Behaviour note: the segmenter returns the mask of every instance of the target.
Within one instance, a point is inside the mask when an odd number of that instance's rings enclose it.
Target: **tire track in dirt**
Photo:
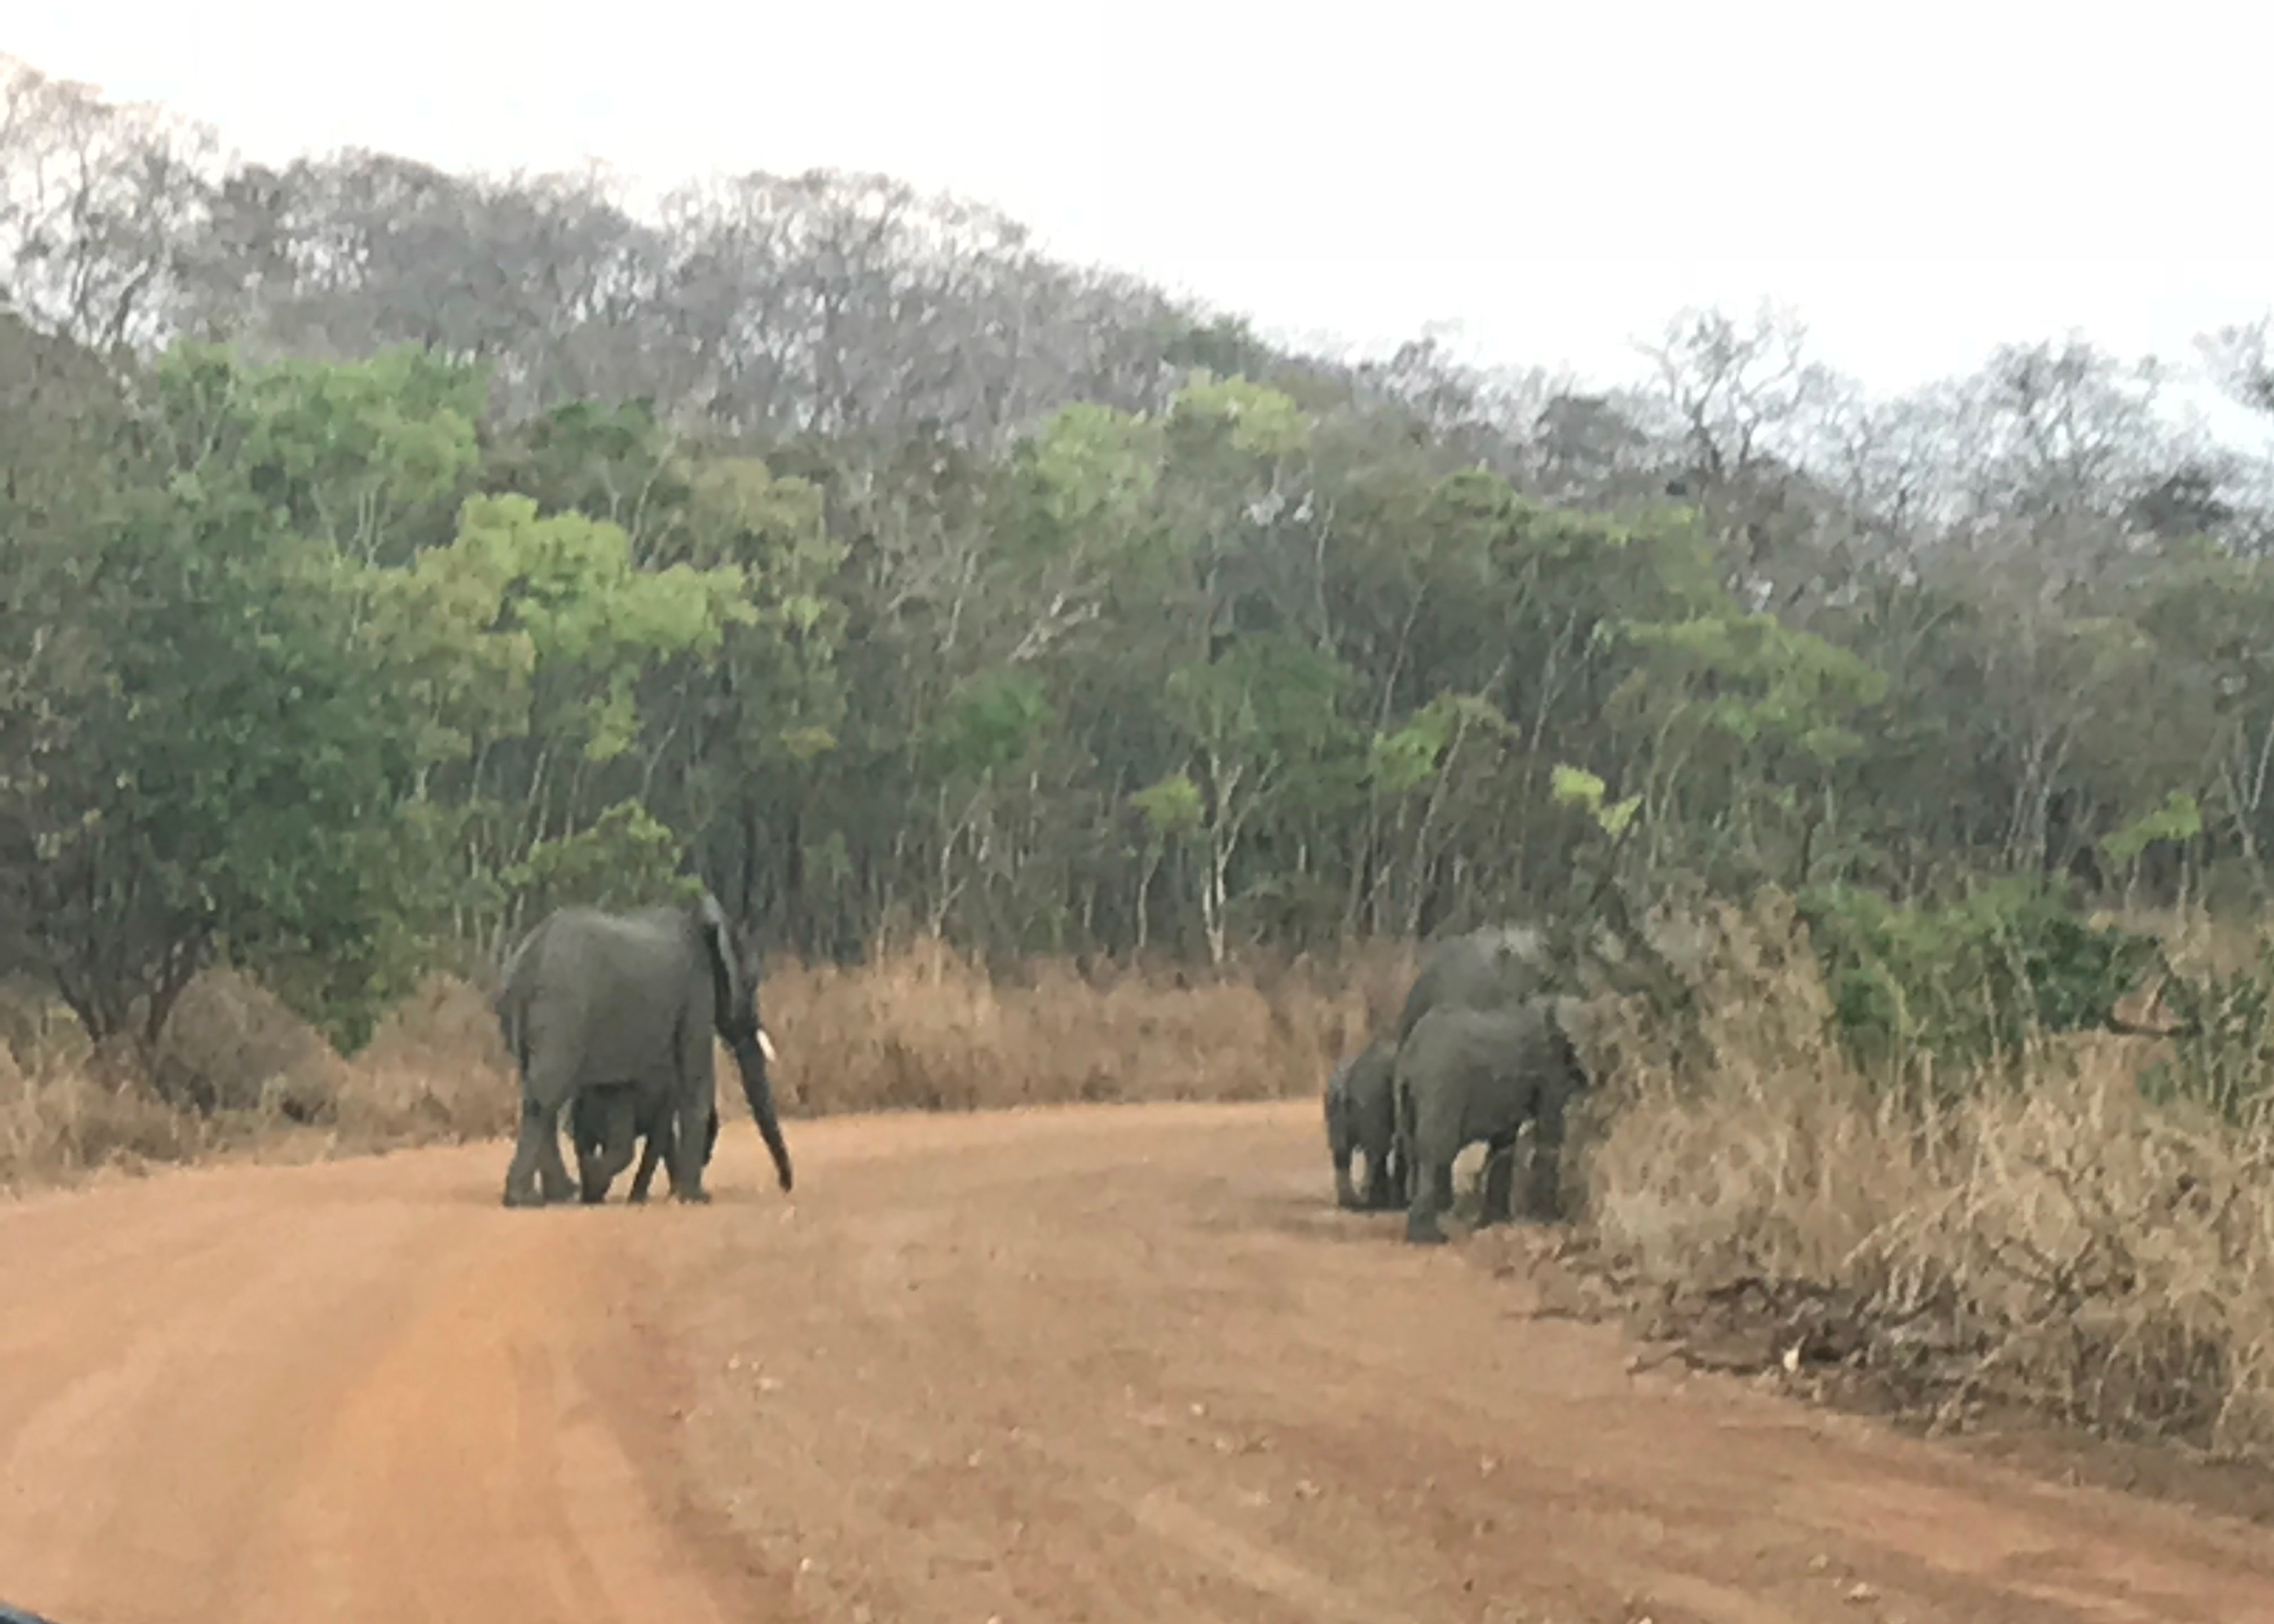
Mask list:
[[[1717,1379],[1629,1370],[1630,1347],[1610,1328],[1531,1317],[1532,1298],[1447,1251],[1404,1248],[1395,1216],[1337,1214],[1311,1106],[1108,1108],[796,1123],[799,1196],[783,1200],[747,1127],[722,1136],[710,1207],[503,1212],[495,1202],[501,1144],[309,1168],[209,1169],[0,1207],[0,1597],[72,1624],[310,1620],[1459,1620],[1694,1624],[2109,1624],[2274,1620],[2274,1544],[2263,1530],[2112,1493],[2072,1488]]]

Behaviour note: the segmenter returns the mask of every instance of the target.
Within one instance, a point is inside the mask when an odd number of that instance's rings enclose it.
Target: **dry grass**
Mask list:
[[[2038,1044],[2017,1087],[1984,1089],[1924,1120],[1854,1071],[1826,1036],[1825,993],[1788,906],[1772,897],[1713,918],[1703,985],[1718,1064],[1707,1077],[1679,1080],[1646,1057],[1619,1068],[1615,1113],[1589,1152],[1585,1176],[1597,1263],[1660,1307],[1661,1322],[1705,1339],[1737,1327],[1755,1337],[1758,1361],[1839,1362],[1907,1404],[1955,1423],[1985,1404],[2019,1403],[2112,1435],[2179,1437],[2227,1455],[2274,1458],[2274,1141],[2142,1100],[2135,1080],[2153,1044],[2091,1034]]]
[[[96,1068],[38,1057],[28,1066],[19,1063],[12,1049],[0,1044],[0,1190],[72,1180],[102,1168],[137,1171],[151,1164],[192,1161],[209,1148],[213,1137],[206,1124],[190,1113],[164,1104],[146,1085],[130,1079],[115,1084],[99,1080]]]
[[[1060,961],[1038,962],[1000,979],[937,940],[917,940],[854,968],[772,962],[761,989],[766,1023],[780,1053],[776,1084],[788,1116],[890,1109],[967,1109],[1087,1101],[1253,1099],[1307,1093],[1403,993],[1411,956],[1377,950],[1337,964],[1254,962],[1219,979],[1156,968],[1082,974]],[[98,1063],[69,1019],[20,993],[0,1004],[0,1190],[73,1182],[92,1173],[249,1152],[300,1159],[479,1139],[512,1132],[516,1088],[486,999],[465,981],[435,976],[388,1019],[359,1055],[345,1060],[263,989],[230,972],[215,972],[185,994],[151,1079],[122,1062]]]
[[[1062,961],[1041,961],[999,980],[942,943],[930,939],[895,951],[860,967],[775,966],[762,989],[766,1024],[779,1049],[784,1097],[804,1115],[906,1109],[963,1110],[1084,1101],[1246,1100],[1315,1091],[1340,1053],[1363,1041],[1372,1017],[1404,988],[1404,956],[1374,952],[1339,965],[1256,966],[1218,981],[1166,971],[1109,971],[1086,977]]]

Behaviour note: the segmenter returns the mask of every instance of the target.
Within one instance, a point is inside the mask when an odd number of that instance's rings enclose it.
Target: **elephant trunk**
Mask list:
[[[755,1028],[747,1034],[736,1034],[729,1043],[741,1078],[743,1091],[774,1164],[780,1189],[787,1192],[793,1188],[792,1164],[779,1119],[769,1078],[762,1033]]]

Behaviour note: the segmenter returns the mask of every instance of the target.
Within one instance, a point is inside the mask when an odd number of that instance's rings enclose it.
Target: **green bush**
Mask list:
[[[2029,878],[2009,878],[1977,885],[1952,901],[1900,906],[1870,891],[1842,886],[1811,889],[1798,899],[1832,992],[1835,1024],[1850,1055],[1868,1069],[1909,1071],[1920,1060],[1976,1066],[2014,1057],[2033,1032],[2074,1030],[2102,1024],[2115,1002],[2162,953],[2157,937],[2116,927],[2090,925],[2065,891]]]

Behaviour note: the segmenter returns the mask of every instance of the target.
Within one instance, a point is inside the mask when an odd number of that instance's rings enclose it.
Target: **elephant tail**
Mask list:
[[[516,1067],[525,1072],[529,1058],[529,1011],[541,945],[547,934],[548,919],[530,933],[500,966],[498,989],[492,1003],[504,1047]]]
[[[1393,1147],[1400,1156],[1402,1165],[1410,1169],[1416,1127],[1416,1111],[1413,1092],[1401,1065],[1393,1078],[1392,1089],[1393,1112]]]

